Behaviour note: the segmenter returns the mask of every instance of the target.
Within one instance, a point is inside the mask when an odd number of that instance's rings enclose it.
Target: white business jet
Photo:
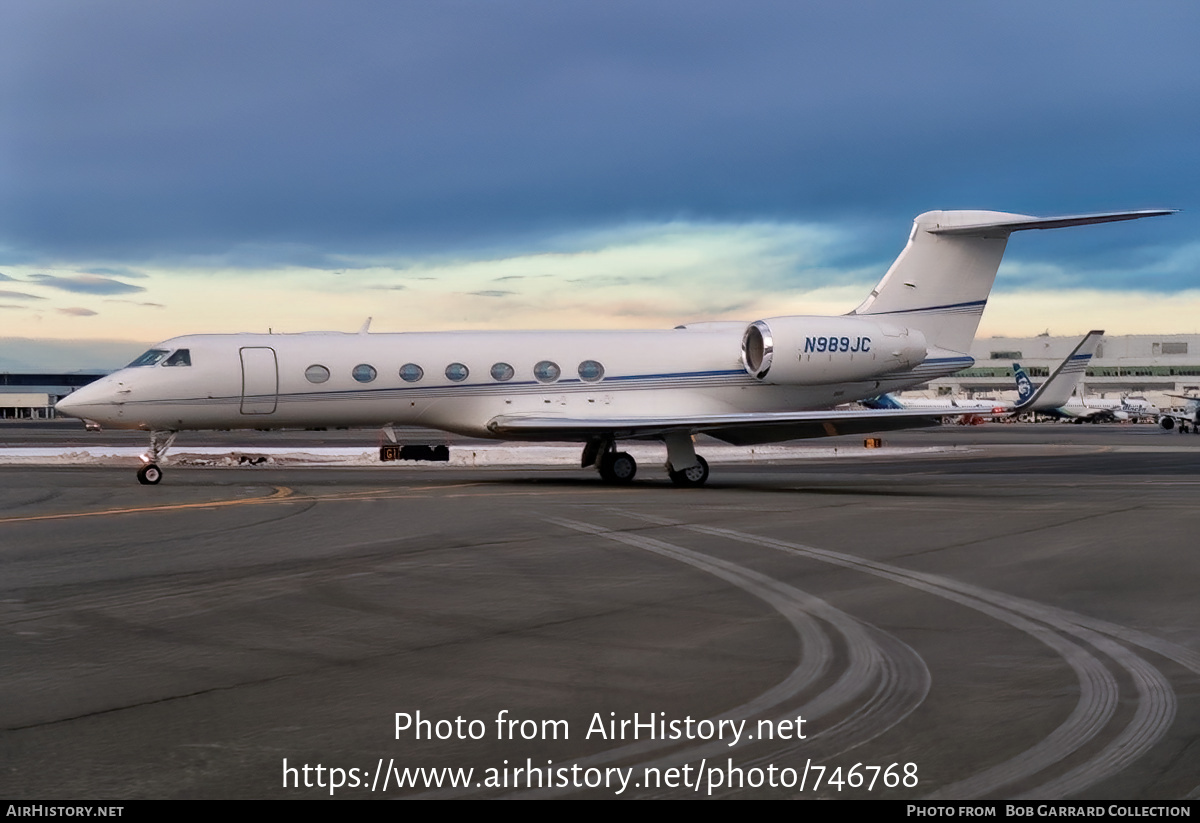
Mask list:
[[[833,410],[833,406],[911,387],[973,365],[969,350],[1011,232],[1074,226],[1170,214],[1168,209],[1043,218],[988,211],[934,211],[917,216],[906,247],[865,301],[846,316],[777,316],[750,322],[702,322],[669,330],[398,333],[333,333],[186,335],[162,342],[124,368],[76,391],[57,403],[58,412],[115,428],[147,430],[152,438],[137,479],[155,485],[163,477],[159,464],[179,430],[337,426],[420,426],[484,438],[582,442],[582,466],[595,466],[605,481],[625,484],[634,478],[637,463],[616,444],[627,439],[659,439],[667,444],[669,477],[679,486],[701,486],[709,476],[707,462],[694,451],[693,434],[702,433],[739,445],[937,425],[938,416],[907,410]]]

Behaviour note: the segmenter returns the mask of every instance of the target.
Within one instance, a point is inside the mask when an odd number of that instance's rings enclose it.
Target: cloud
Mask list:
[[[27,281],[73,293],[96,294],[100,295],[133,293],[146,291],[144,287],[125,283],[103,276],[91,274],[80,274],[68,276],[64,276],[45,274],[31,274]]]
[[[95,316],[99,313],[89,309],[80,307],[70,307],[66,308],[58,308],[57,311],[62,314],[80,317],[86,317]]]
[[[502,290],[480,290],[469,292],[470,295],[493,298],[499,298],[515,294],[515,292]]]
[[[1081,15],[1077,4],[931,2],[927,14],[878,2],[866,19],[853,4],[655,2],[475,4],[466,22],[458,3],[363,4],[352,10],[307,3],[303,15],[277,0],[244,4],[73,4],[68,16],[53,3],[27,3],[0,32],[0,98],[5,101],[6,142],[21,149],[21,161],[6,175],[0,240],[19,252],[107,263],[93,272],[119,276],[119,264],[225,254],[248,269],[257,248],[261,266],[326,261],[345,251],[422,254],[505,242],[627,220],[796,221],[903,215],[934,207],[997,207],[1028,211],[1135,206],[1150,198],[1184,206],[1195,200],[1200,52],[1188,36],[1200,22],[1196,5],[1097,2],[1095,14]]]
[[[112,371],[128,363],[147,347],[144,341],[100,339],[81,341],[70,341],[42,338],[14,337],[0,337],[0,371],[17,372],[45,372]]]
[[[0,290],[0,297],[14,299],[44,300],[46,298],[21,292],[2,290]],[[13,278],[4,278],[7,280],[11,280]]]
[[[134,269],[124,266],[117,266],[113,267],[93,267],[88,269],[85,273],[91,274],[115,276],[120,277],[140,279],[149,277],[149,275]]]
[[[132,305],[141,307],[166,308],[165,304],[145,301],[139,301],[120,299],[106,299],[104,303],[111,303]]]

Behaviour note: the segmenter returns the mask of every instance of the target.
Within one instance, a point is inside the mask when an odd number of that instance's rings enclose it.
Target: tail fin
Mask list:
[[[1134,219],[1173,213],[1169,209],[1044,218],[990,211],[937,211],[924,213],[916,218],[907,245],[869,296],[851,315],[892,315],[900,324],[922,331],[931,348],[968,353],[1011,232],[1021,230],[1055,228]]]
[[[889,393],[885,394],[859,401],[859,403],[869,409],[894,409],[901,410],[906,408],[895,396]]]
[[[1030,398],[1034,393],[1034,389],[1031,381],[1024,369],[1019,363],[1013,362],[1014,376],[1018,393],[1018,403],[1022,404]]]
[[[1049,411],[1065,405],[1077,386],[1086,369],[1088,363],[1097,349],[1104,333],[1104,330],[1093,330],[1086,335],[1071,353],[1055,370],[1046,382],[1028,396],[1021,392],[1021,376],[1028,385],[1028,379],[1019,365],[1014,363],[1014,371],[1017,372],[1018,390],[1021,395],[1020,401],[1011,411],[1018,413],[1029,410],[1036,411]]]

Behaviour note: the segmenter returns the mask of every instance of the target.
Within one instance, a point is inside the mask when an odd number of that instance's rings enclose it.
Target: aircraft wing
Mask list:
[[[786,440],[869,433],[940,425],[944,412],[885,409],[848,409],[766,413],[741,413],[652,417],[588,417],[582,418],[551,416],[503,415],[492,419],[487,426],[494,433],[516,439],[558,437],[569,440],[606,436],[618,438],[646,438],[659,437],[669,432],[704,433],[734,445],[755,445]]]

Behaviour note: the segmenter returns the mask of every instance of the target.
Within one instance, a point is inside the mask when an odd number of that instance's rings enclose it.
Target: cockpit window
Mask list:
[[[156,364],[164,358],[168,354],[168,350],[151,349],[129,364],[127,368],[147,366],[152,366]]]
[[[179,349],[169,356],[163,363],[164,366],[191,366],[190,353],[190,349]]]

